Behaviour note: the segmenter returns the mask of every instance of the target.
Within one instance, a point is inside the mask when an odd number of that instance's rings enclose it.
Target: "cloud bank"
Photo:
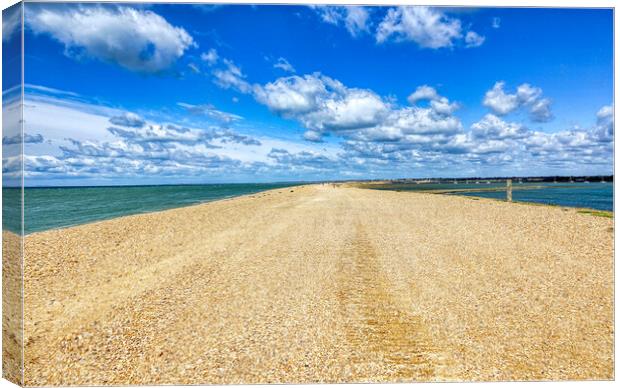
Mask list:
[[[57,41],[64,45],[66,55],[77,58],[92,58],[111,63],[115,63],[129,70],[147,73],[156,73],[170,68],[184,53],[187,49],[197,45],[184,28],[172,26],[161,16],[151,11],[122,6],[117,7],[84,5],[78,6],[64,6],[60,5],[40,7],[29,7],[26,16],[27,27],[36,34],[47,34]]]

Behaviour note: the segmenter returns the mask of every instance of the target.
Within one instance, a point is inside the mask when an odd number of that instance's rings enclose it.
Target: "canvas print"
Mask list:
[[[397,4],[385,6],[35,2],[13,4],[2,12],[3,378],[24,386],[207,384],[613,380],[614,376],[613,42],[614,14],[612,8],[475,8]]]

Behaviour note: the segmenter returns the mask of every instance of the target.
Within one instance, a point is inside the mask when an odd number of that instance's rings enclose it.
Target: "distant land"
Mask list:
[[[594,175],[592,176],[533,176],[529,177],[515,176],[481,177],[448,177],[426,178],[407,178],[385,179],[361,180],[353,180],[357,182],[380,182],[403,183],[452,183],[456,182],[461,183],[473,183],[476,181],[488,181],[493,182],[504,181],[511,178],[513,181],[530,182],[557,182],[568,183],[572,182],[576,183],[581,182],[614,182],[614,175]],[[352,182],[350,181],[341,181],[344,182]]]

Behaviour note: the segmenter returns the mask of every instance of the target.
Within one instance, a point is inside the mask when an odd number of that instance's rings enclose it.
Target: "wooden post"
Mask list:
[[[512,181],[511,179],[507,179],[506,184],[506,188],[507,200],[508,202],[512,202]]]

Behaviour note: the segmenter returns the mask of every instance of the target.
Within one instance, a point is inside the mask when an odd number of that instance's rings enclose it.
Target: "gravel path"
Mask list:
[[[362,382],[472,380],[613,379],[613,221],[565,209],[459,197],[314,185],[276,190],[213,203],[129,217],[29,235],[25,244],[25,384],[30,385]]]

